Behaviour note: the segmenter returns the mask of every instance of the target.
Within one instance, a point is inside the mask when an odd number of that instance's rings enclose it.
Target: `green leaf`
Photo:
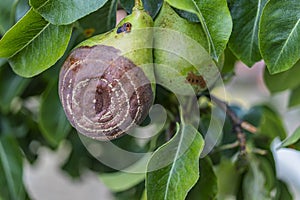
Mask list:
[[[121,171],[116,172],[112,173],[108,173],[100,174],[99,176],[101,180],[111,191],[115,192],[119,192],[124,191],[133,187],[144,180],[145,178],[145,173],[139,173],[141,172],[145,172],[146,170],[146,165],[149,159],[149,156],[145,156],[145,157],[138,161],[134,164],[128,168]]]
[[[11,107],[12,100],[23,92],[29,83],[31,79],[25,79],[14,74],[7,64],[6,66],[5,66],[0,69],[0,78],[1,82],[0,87],[0,97],[1,95],[0,102],[0,108],[3,113],[7,113],[10,111]]]
[[[162,5],[163,1],[164,0],[150,0],[152,1],[143,0],[144,10],[145,8],[146,12],[147,10],[153,19],[157,14]]]
[[[265,181],[264,173],[260,170],[259,166],[259,162],[254,158],[251,158],[249,171],[246,174],[243,181],[243,194],[245,200],[252,200],[256,199],[265,200],[270,199],[270,196],[269,196],[265,187]]]
[[[287,147],[291,146],[300,141],[300,127],[298,127],[294,132],[292,135],[287,138],[281,143],[280,147]]]
[[[173,8],[176,13],[181,17],[186,19],[191,22],[196,22],[196,23],[200,22],[200,21],[197,15],[193,13],[192,13],[182,10],[174,8]]]
[[[294,199],[287,185],[283,181],[279,180],[278,179],[277,190],[275,200],[292,200]]]
[[[269,0],[264,9],[262,14],[261,19],[259,30],[259,45],[262,56],[266,63],[269,71],[272,74],[280,72],[287,70],[293,66],[300,58],[300,11],[300,0]]]
[[[197,15],[202,25],[203,29],[206,34],[208,42],[210,45],[210,53],[213,58],[217,60],[224,50],[229,39],[232,29],[232,21],[230,13],[227,4],[226,0],[193,0],[189,1],[175,0],[166,0],[170,5],[178,9],[184,10],[193,13]]]
[[[69,24],[95,11],[102,7],[107,1],[108,0],[76,0],[78,1],[70,0],[30,0],[30,5],[49,22],[56,25],[64,25]]]
[[[276,177],[276,168],[274,159],[273,155],[271,151],[268,151],[266,155],[262,156],[260,155],[256,155],[255,159],[257,159],[259,166],[260,171],[264,174],[265,180],[264,189],[269,193],[271,193],[276,187],[277,180]],[[250,157],[250,163],[252,160],[251,159]]]
[[[147,193],[146,189],[145,189],[140,200],[147,200]]]
[[[0,41],[0,57],[6,57],[6,58],[10,57],[14,55],[18,52],[20,51],[33,41],[34,39],[40,35],[49,24],[49,23],[42,18],[39,14],[35,12],[32,9],[6,33]]]
[[[217,182],[217,178],[214,172],[212,163],[209,157],[206,157],[200,160],[200,175],[201,175],[198,181],[188,194],[187,198],[185,199],[190,200],[196,200],[203,199],[212,200],[216,199],[217,194],[218,190]]]
[[[226,48],[224,52],[225,56],[225,61],[222,69],[222,73],[230,73],[234,71],[235,64],[237,61],[237,59],[229,48]]]
[[[66,136],[69,132],[71,128],[71,127],[66,117],[58,97],[58,88],[57,84],[49,84],[48,87],[41,97],[41,103],[39,111],[39,125],[42,133],[45,138],[52,146],[57,147],[59,144]]]
[[[293,89],[299,86],[300,86],[299,75],[300,77],[300,59],[294,66],[294,67],[288,70],[287,71],[272,75],[269,73],[267,69],[265,70],[264,77],[265,83],[269,90],[273,93],[283,91],[289,89]]]
[[[292,90],[291,93],[290,97],[289,98],[289,107],[299,106],[300,104],[300,86],[298,86],[298,87]]]
[[[240,176],[233,162],[227,159],[222,159],[219,165],[215,167],[215,173],[217,177],[218,188],[218,192],[217,199],[228,199],[236,195],[238,187]]]
[[[161,48],[165,48],[167,44],[171,44],[171,48],[178,49],[177,54],[186,59],[189,60],[187,55],[184,53],[189,52],[189,56],[190,55],[198,54],[203,56],[201,58],[197,57],[197,59],[202,60],[206,60],[210,57],[207,53],[209,50],[209,44],[207,41],[206,36],[202,28],[200,23],[192,23],[185,19],[180,17],[168,3],[164,2],[164,3],[159,14],[155,20],[154,26],[157,27],[175,31],[178,32],[178,27],[180,27],[180,33],[176,36],[172,37],[173,33],[163,34],[164,30],[157,30],[154,35],[155,39],[154,44],[155,51],[154,52],[154,62],[159,64],[168,63],[172,66],[173,64],[185,66],[180,69],[180,71],[184,71],[191,64],[186,61],[180,61],[173,56],[174,52],[173,53],[166,51],[162,52]],[[163,72],[161,68],[157,68],[157,80],[160,81],[160,76],[163,82],[169,81],[170,79],[165,81],[166,77],[170,78],[170,70],[165,70],[168,72]],[[178,43],[178,38],[182,35],[186,37],[185,42]],[[204,47],[203,53],[198,51],[202,51],[193,46],[193,44],[198,45],[197,47]],[[191,39],[191,41],[187,43],[187,39]],[[163,73],[169,74],[165,77]],[[203,64],[200,64],[201,69]],[[178,75],[178,71],[176,77],[176,79]],[[176,62],[172,61],[175,59]],[[178,84],[182,85],[181,82]],[[177,47],[174,46],[177,45]]]
[[[113,192],[117,192],[124,191],[133,187],[145,179],[145,174],[143,173],[131,173],[121,172],[120,170],[120,172],[104,174],[101,174],[100,177],[101,181]]]
[[[266,5],[267,0],[256,0],[252,1],[246,0],[238,0],[240,1],[235,1],[231,8],[231,14],[233,22],[233,30],[229,42],[229,47],[238,58],[248,66],[252,66],[257,61],[261,60],[261,57],[258,46],[258,31],[259,23],[263,7]]]
[[[150,15],[153,18],[155,18],[159,11],[162,5],[163,1],[164,0],[150,0],[152,1],[146,0],[142,0],[144,8]],[[134,5],[134,1],[132,0],[120,0],[120,2],[121,6],[125,9],[127,13],[131,13]]]
[[[66,48],[71,35],[72,28],[70,25],[66,26],[56,26],[51,24],[44,20],[41,16],[31,9],[26,15],[5,34],[0,42],[0,57],[10,57],[9,62],[16,74],[26,77],[31,77],[45,70],[54,64],[63,54]]]
[[[173,199],[180,200],[185,198],[188,192],[197,181],[199,177],[199,157],[204,145],[204,140],[194,127],[190,125],[182,125],[182,128],[177,127],[178,130],[175,136],[168,142],[159,148],[152,156],[148,164],[146,179],[147,198],[148,200],[167,199]]]
[[[25,199],[25,192],[23,184],[23,179],[22,172],[23,168],[22,161],[22,155],[19,149],[19,147],[15,139],[9,135],[5,135],[0,138],[0,183],[1,187],[0,188],[0,192],[4,199],[16,199],[20,200]]]
[[[42,72],[52,66],[64,53],[66,49],[71,36],[72,29],[72,25],[62,26],[56,26],[48,23],[40,33],[23,49],[11,58],[10,57],[9,62],[14,72],[21,76],[26,77],[31,77],[36,75]]]
[[[145,188],[144,183],[141,183],[139,184],[133,188],[130,189],[122,192],[114,193],[114,200],[141,200],[146,198],[145,192]]]

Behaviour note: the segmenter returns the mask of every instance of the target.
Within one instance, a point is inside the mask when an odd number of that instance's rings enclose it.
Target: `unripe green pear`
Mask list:
[[[59,89],[59,95],[64,109],[68,119],[72,125],[79,132],[89,137],[100,140],[109,140],[114,139],[122,135],[137,124],[141,123],[147,115],[150,108],[153,102],[155,85],[154,82],[153,59],[152,51],[153,43],[153,31],[152,33],[153,20],[144,9],[140,0],[136,0],[136,4],[131,15],[126,16],[113,30],[91,38],[81,43],[74,49],[66,60],[60,72]]]
[[[194,23],[180,17],[172,8],[168,3],[164,2],[162,7],[154,23],[155,30],[154,37],[154,57],[156,81],[160,83],[177,94],[188,95],[193,95],[194,91],[197,94],[205,90],[213,85],[215,81],[219,76],[219,71],[214,62],[207,51],[208,47],[207,39],[203,31],[200,23]],[[191,87],[193,88],[191,93]]]

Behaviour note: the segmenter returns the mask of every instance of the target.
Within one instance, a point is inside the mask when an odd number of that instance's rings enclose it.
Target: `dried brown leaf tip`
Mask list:
[[[193,72],[189,72],[186,78],[186,81],[192,85],[196,85],[201,87],[202,88],[206,88],[206,83],[203,77],[204,76],[194,74]]]

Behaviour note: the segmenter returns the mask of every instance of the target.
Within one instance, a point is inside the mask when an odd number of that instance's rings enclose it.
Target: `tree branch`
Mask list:
[[[232,121],[234,125],[238,125],[243,129],[253,134],[256,134],[257,132],[257,128],[251,124],[245,121],[241,120],[229,106],[227,103],[212,95],[211,94],[209,98],[225,112],[226,112],[228,116],[229,116]]]
[[[232,123],[233,127],[234,130],[237,135],[237,137],[239,144],[240,148],[240,152],[241,154],[245,154],[246,152],[246,136],[244,132],[243,133],[243,129],[248,131],[252,133],[256,133],[257,131],[256,127],[255,127],[247,122],[244,121],[239,118],[236,114],[230,107],[227,103],[223,101],[212,95],[211,94],[209,98],[211,99],[212,103],[213,102],[225,112],[226,112]]]

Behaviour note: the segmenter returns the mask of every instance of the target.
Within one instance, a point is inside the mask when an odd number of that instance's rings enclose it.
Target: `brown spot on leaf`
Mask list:
[[[186,81],[192,85],[197,85],[201,87],[202,88],[206,88],[206,83],[203,77],[204,76],[194,74],[193,72],[189,72],[186,78]]]
[[[95,31],[95,29],[93,28],[88,28],[90,29],[85,29],[84,31],[84,35],[87,37],[91,37]]]

